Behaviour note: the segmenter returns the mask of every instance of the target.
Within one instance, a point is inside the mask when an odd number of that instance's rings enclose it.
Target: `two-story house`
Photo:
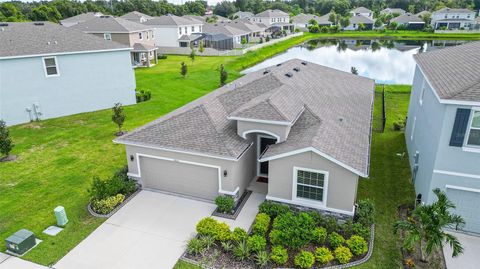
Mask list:
[[[201,38],[203,30],[204,22],[188,17],[181,17],[170,14],[153,18],[143,23],[146,25],[153,28],[157,37],[158,37],[154,44],[158,47],[189,47],[199,39]]]
[[[328,27],[332,26],[334,24],[329,20],[330,16],[330,13],[326,14],[322,16],[318,16],[313,14],[305,14],[301,13],[291,18],[292,19],[292,23],[296,26],[294,27],[303,31],[308,31],[308,29],[312,24],[311,25],[312,20],[314,21],[321,27],[325,26]]]
[[[266,25],[267,26],[271,26],[272,24],[279,23],[288,23],[290,22],[290,18],[289,14],[280,10],[277,9],[273,10],[269,9],[257,14],[256,14],[252,17],[250,17],[250,20],[255,23],[262,23]]]
[[[373,11],[367,8],[363,7],[358,7],[348,12],[353,16],[363,16],[369,18],[373,20]]]
[[[0,23],[0,90],[0,117],[9,125],[13,125],[63,116],[109,108],[118,102],[126,105],[135,104],[135,78],[130,59],[130,47],[116,42],[110,41],[49,22],[23,22],[21,23]]]
[[[466,29],[467,30],[472,28],[476,25],[475,18],[475,12],[467,9],[462,9],[444,8],[439,10],[432,13],[431,24],[434,29],[437,30],[443,29],[450,30]]]
[[[439,188],[447,193],[449,199],[457,206],[455,212],[465,218],[466,224],[462,229],[469,232],[480,233],[480,154],[480,75],[479,71],[480,53],[480,42],[474,42],[463,45],[414,55],[417,64],[410,101],[405,137],[412,171],[412,178],[417,196],[424,203],[432,203],[436,197],[431,190]]]
[[[406,14],[406,11],[400,8],[387,8],[380,11],[381,16],[382,15],[386,15],[390,14],[399,16],[402,15]]]
[[[132,48],[131,57],[132,66],[137,67],[149,67],[157,63],[157,49],[155,46],[155,35],[152,27],[120,18],[111,16],[102,16],[95,18],[70,27],[74,29],[103,38],[106,40],[113,41],[126,45]]]

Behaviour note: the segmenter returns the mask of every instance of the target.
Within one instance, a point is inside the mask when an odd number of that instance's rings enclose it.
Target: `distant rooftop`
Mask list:
[[[156,25],[171,26],[182,26],[186,25],[203,24],[203,22],[187,17],[181,17],[171,14],[167,14],[169,15],[164,15],[159,17],[155,17],[143,23],[146,25],[153,25],[158,26]]]
[[[273,10],[269,9],[254,15],[254,17],[280,17],[289,16],[289,14],[281,10],[275,9]]]
[[[101,16],[73,26],[71,28],[79,30],[88,33],[106,33],[104,32],[113,33],[127,33],[140,31],[152,29],[151,27],[138,23],[121,18],[110,16]]]

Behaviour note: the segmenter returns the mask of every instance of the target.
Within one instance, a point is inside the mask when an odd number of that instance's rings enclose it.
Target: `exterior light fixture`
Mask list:
[[[134,161],[134,155],[130,155],[130,160],[133,161]]]
[[[228,174],[227,170],[224,170],[223,173],[223,174],[225,178]]]

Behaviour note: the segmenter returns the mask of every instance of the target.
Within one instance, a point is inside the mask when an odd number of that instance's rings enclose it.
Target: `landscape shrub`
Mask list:
[[[339,227],[339,226],[337,222],[336,218],[332,217],[328,217],[325,224],[325,228],[326,228],[328,233],[330,233],[338,231]]]
[[[123,194],[117,194],[117,195],[98,200],[94,198],[91,202],[91,206],[94,212],[95,212],[99,214],[108,214],[113,211],[116,207],[117,206],[123,202],[125,197]]]
[[[374,206],[372,201],[368,199],[359,200],[357,208],[355,212],[354,220],[362,224],[366,227],[370,227],[374,222],[374,218],[375,214]]]
[[[239,227],[236,227],[233,232],[232,235],[232,237],[233,241],[238,242],[245,240],[249,237],[248,236],[247,232],[243,229]]]
[[[216,236],[217,230],[217,228],[219,225],[218,221],[210,217],[206,217],[199,221],[196,226],[196,230],[199,235],[203,235]]]
[[[232,251],[234,247],[233,243],[230,241],[224,241],[226,242],[221,242],[221,246],[224,251],[228,253]]]
[[[243,241],[238,242],[236,246],[234,247],[233,252],[234,257],[238,260],[242,261],[249,258],[250,254],[250,250],[247,244],[246,240],[241,240]]]
[[[201,253],[205,250],[205,245],[203,241],[197,238],[193,238],[188,242],[187,247],[187,253],[191,255],[197,255]]]
[[[222,242],[227,241],[232,239],[232,233],[229,226],[225,223],[223,222],[217,224],[215,233],[214,238],[217,240]]]
[[[158,54],[157,57],[157,59],[161,60],[162,59],[167,59],[167,55],[163,54]]]
[[[328,263],[334,259],[334,257],[331,251],[326,247],[320,247],[315,250],[315,255],[316,261],[323,265]]]
[[[393,123],[393,130],[396,131],[400,131],[404,130],[405,126],[405,121],[397,121]]]
[[[341,226],[341,230],[343,231],[343,235],[348,238],[352,236],[354,234],[353,227],[353,221],[350,219],[349,219],[342,225]]]
[[[361,255],[367,252],[368,250],[368,245],[366,241],[363,237],[356,235],[351,236],[346,242],[352,253],[356,255]]]
[[[269,234],[269,238],[272,245],[284,245],[282,241],[282,237],[281,234],[282,232],[278,230],[272,229]]]
[[[273,244],[278,244],[296,249],[298,249],[309,243],[312,237],[313,230],[315,227],[315,222],[309,214],[305,213],[300,213],[296,215],[290,212],[288,213],[279,215],[273,222],[273,230],[276,231],[273,235],[275,243]],[[272,233],[270,233],[270,237],[272,241]]]
[[[340,246],[334,250],[334,255],[337,260],[342,264],[348,263],[352,258],[353,256],[349,248],[344,246]]]
[[[288,259],[288,253],[287,249],[281,246],[273,246],[271,250],[271,260],[275,263],[279,265],[283,265],[287,263]]]
[[[308,27],[309,32],[312,33],[319,33],[320,31],[320,27],[317,25],[312,25]]]
[[[247,241],[247,245],[250,250],[254,252],[265,250],[266,246],[266,240],[263,236],[259,235],[254,235],[250,237],[249,237]]]
[[[312,233],[312,240],[316,243],[320,245],[324,244],[326,240],[327,234],[327,232],[325,228],[321,227],[318,227],[314,229]]]
[[[307,251],[301,251],[300,253],[295,256],[294,261],[295,266],[300,267],[298,268],[306,269],[310,268],[314,265],[315,261],[315,257],[314,256],[311,252]]]
[[[336,248],[342,246],[344,244],[345,240],[343,236],[335,232],[332,232],[329,236],[329,242],[332,247],[332,248]]]
[[[260,251],[258,251],[254,256],[253,258],[255,263],[258,267],[262,268],[266,267],[270,259],[268,253],[264,250]]]
[[[329,29],[327,26],[323,26],[320,28],[320,32],[323,33],[328,33]]]
[[[151,92],[147,90],[139,90],[141,91],[136,91],[136,99],[137,103],[138,103],[150,100],[151,98]]]
[[[312,211],[305,212],[310,215],[314,221],[316,226],[325,226],[326,220],[320,213],[314,210],[310,210]]]
[[[128,178],[127,173],[129,168],[123,168],[116,171],[112,177],[106,179],[102,179],[98,177],[94,177],[91,187],[89,190],[90,195],[92,200],[101,200],[120,194],[127,196],[131,194],[137,190],[137,186],[134,180]]]
[[[266,234],[270,225],[270,216],[265,213],[260,213],[256,215],[255,221],[252,227],[253,234],[259,235],[263,237],[265,237]]]
[[[220,195],[222,196],[217,196],[215,199],[215,203],[217,206],[217,210],[222,213],[230,213],[233,211],[234,205],[234,198],[231,196],[226,196]]]
[[[264,213],[268,215],[273,219],[282,214],[284,214],[290,212],[290,208],[286,205],[270,201],[266,201],[259,205],[259,211],[260,213]]]
[[[366,240],[370,240],[371,232],[370,227],[366,227],[362,225],[363,224],[357,222],[353,224],[353,234],[354,234],[358,235],[362,237]]]
[[[213,246],[215,245],[215,238],[213,236],[209,235],[201,235],[199,238],[199,239],[205,247],[206,250],[208,250]]]

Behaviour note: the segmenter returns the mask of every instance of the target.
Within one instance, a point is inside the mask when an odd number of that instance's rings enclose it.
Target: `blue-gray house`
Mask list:
[[[480,233],[480,42],[473,42],[465,45],[419,54],[414,57],[417,63],[410,102],[405,136],[412,172],[413,181],[417,195],[421,195],[422,203],[432,203],[436,197],[431,190],[438,188],[446,192],[450,200],[454,202],[457,207],[455,211],[465,219],[466,223],[462,230],[469,232]]]

